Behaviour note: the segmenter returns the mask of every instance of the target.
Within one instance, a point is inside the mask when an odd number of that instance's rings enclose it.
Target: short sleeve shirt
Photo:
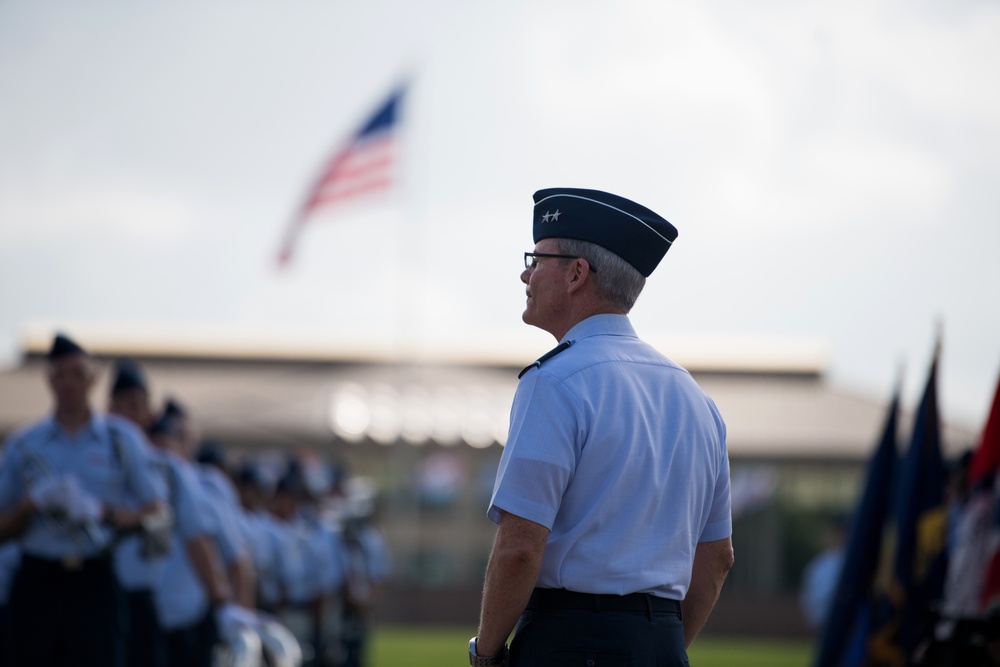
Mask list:
[[[496,523],[502,510],[550,528],[537,586],[548,588],[563,588],[578,592],[622,594],[642,592],[673,599],[684,599],[689,586],[695,548],[699,542],[723,539],[731,535],[730,485],[725,425],[713,401],[698,386],[688,372],[639,339],[626,316],[598,315],[579,323],[563,337],[572,345],[522,376],[514,398],[508,439],[501,459],[488,515]]]
[[[82,488],[104,504],[112,506],[138,507],[163,498],[148,462],[148,449],[141,432],[130,422],[112,415],[101,415],[94,413],[86,426],[69,435],[52,416],[14,434],[8,440],[0,469],[0,509],[11,510],[38,480],[49,475],[69,474],[75,477]],[[53,559],[69,556],[92,557],[109,545],[111,538],[110,528],[100,526],[80,527],[50,516],[39,514],[32,519],[20,540],[25,554]]]

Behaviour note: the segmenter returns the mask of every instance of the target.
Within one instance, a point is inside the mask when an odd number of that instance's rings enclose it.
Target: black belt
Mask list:
[[[643,593],[636,593],[625,595],[580,593],[562,589],[535,588],[528,604],[527,609],[606,611],[628,611],[652,613],[681,613],[681,605],[679,601],[655,596]]]
[[[57,558],[46,558],[22,553],[21,562],[21,568],[33,569],[39,572],[49,572],[56,573],[61,572],[72,573],[81,571],[85,569],[89,570],[95,567],[104,567],[112,563],[109,555],[101,554],[89,557],[70,555]]]

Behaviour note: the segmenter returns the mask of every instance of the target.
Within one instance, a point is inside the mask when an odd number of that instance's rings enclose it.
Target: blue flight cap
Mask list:
[[[263,488],[266,486],[262,475],[256,464],[252,461],[245,461],[239,465],[235,478],[237,484],[242,485],[253,486],[259,488]]]
[[[535,243],[547,238],[564,238],[592,242],[619,256],[648,278],[677,237],[678,231],[673,225],[650,209],[622,197],[597,190],[570,188],[550,188],[537,191],[534,195],[533,236]]]
[[[201,464],[205,464],[212,465],[220,469],[225,470],[226,465],[224,449],[220,443],[213,441],[202,442],[196,455],[196,461]]]
[[[87,353],[82,347],[68,337],[61,333],[57,333],[47,354],[48,361],[54,361],[60,358],[79,354],[86,355]]]
[[[141,389],[148,392],[148,388],[144,374],[142,370],[134,360],[126,358],[117,359],[115,366],[115,379],[111,391],[112,395],[131,389]]]
[[[154,422],[149,431],[150,435],[165,434],[177,438],[181,438],[183,434],[175,419],[164,411]]]
[[[183,419],[187,417],[187,413],[183,406],[173,398],[168,398],[165,405],[164,411],[164,415],[177,419]]]

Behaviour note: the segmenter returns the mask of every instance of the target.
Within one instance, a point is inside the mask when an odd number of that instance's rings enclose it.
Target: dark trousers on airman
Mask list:
[[[153,599],[152,591],[148,589],[125,590],[125,605],[127,612],[126,619],[127,623],[126,660],[127,667],[166,667],[167,653],[165,635],[161,629]]]
[[[553,589],[536,589],[527,608],[520,618],[511,644],[508,663],[510,667],[688,667],[679,602],[641,594],[622,596],[585,594]]]
[[[212,667],[213,650],[218,640],[218,634],[213,611],[209,610],[200,621],[188,627],[167,631],[166,638],[169,667]]]
[[[124,657],[120,639],[122,623],[121,593],[110,558],[98,558],[79,561],[53,561],[25,555],[11,588],[8,656],[11,664],[20,667],[60,667],[67,665],[86,667],[122,667]]]

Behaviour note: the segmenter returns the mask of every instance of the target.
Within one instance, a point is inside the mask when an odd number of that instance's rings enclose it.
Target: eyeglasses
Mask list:
[[[526,269],[530,271],[537,267],[537,258],[550,258],[573,259],[587,259],[578,256],[561,254],[556,254],[529,252],[524,252],[524,264]],[[591,272],[597,273],[597,269],[588,261]]]

